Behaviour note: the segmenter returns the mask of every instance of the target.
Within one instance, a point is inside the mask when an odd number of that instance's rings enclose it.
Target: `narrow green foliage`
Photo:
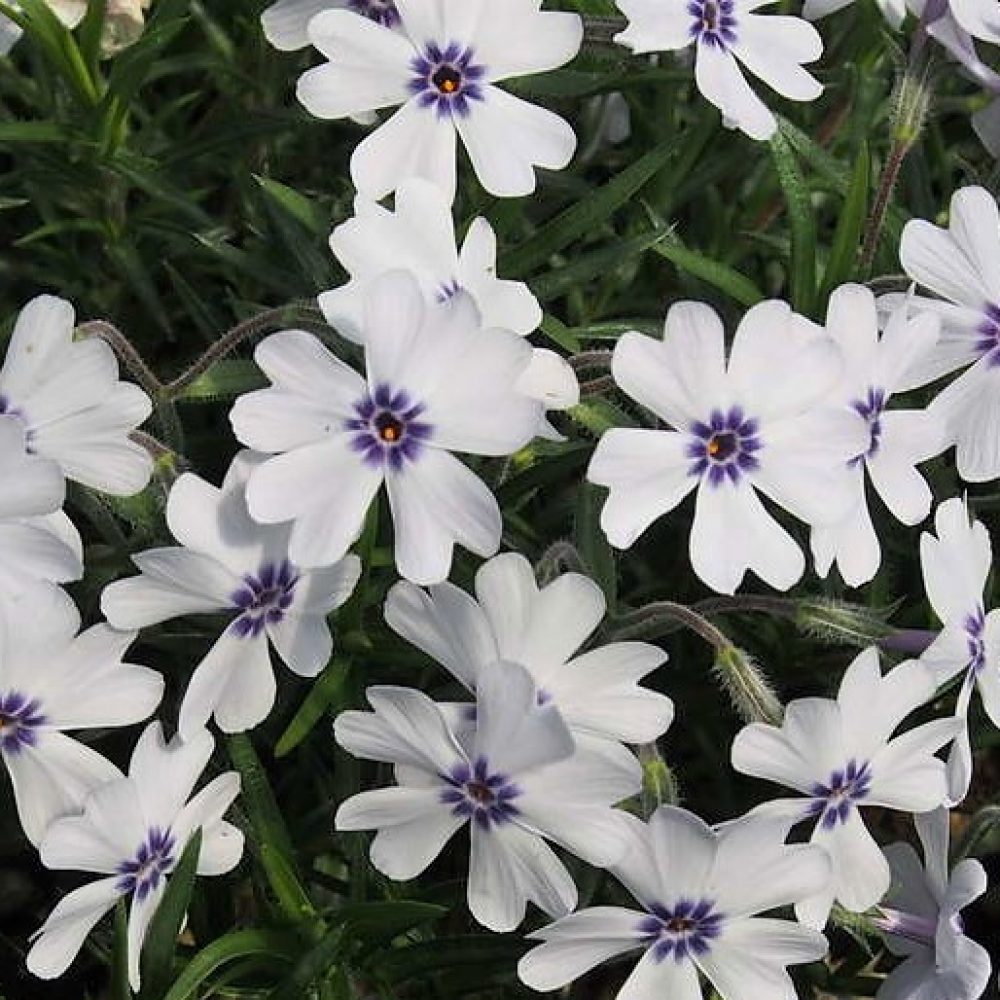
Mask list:
[[[349,668],[347,661],[341,658],[335,658],[315,681],[299,709],[278,741],[275,748],[275,757],[280,758],[286,756],[302,743],[326,714],[332,704],[339,701],[344,689]]]
[[[110,988],[111,1000],[133,1000],[133,995],[130,987],[128,963],[128,914],[127,905],[124,899],[120,899],[115,908],[114,915],[114,931],[112,957],[110,973]]]
[[[652,248],[659,254],[668,260],[680,270],[690,274],[702,280],[721,291],[738,303],[748,307],[756,304],[765,298],[764,293],[749,279],[731,267],[684,247],[676,237],[660,241]]]
[[[820,298],[824,302],[836,287],[857,278],[858,257],[868,213],[871,178],[871,162],[868,144],[862,143],[855,164],[851,180],[838,221],[826,266]]]
[[[817,238],[815,216],[807,183],[795,153],[785,136],[779,131],[772,138],[770,143],[773,162],[783,191],[791,229],[791,255],[789,271],[789,296],[794,309],[811,317],[815,309],[816,293],[816,260]]]

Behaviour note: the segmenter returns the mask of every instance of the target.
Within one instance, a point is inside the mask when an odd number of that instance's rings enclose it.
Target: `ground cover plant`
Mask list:
[[[973,999],[996,994],[1000,632],[990,542],[1000,498],[1000,173],[1000,15],[993,0],[747,2],[741,0],[0,0],[0,750],[5,808],[0,813],[0,996],[6,1000],[364,1000],[560,996],[575,1000]]]

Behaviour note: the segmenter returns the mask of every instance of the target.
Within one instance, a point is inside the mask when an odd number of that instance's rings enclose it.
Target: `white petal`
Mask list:
[[[118,877],[93,882],[66,895],[51,913],[37,935],[26,959],[28,970],[34,975],[46,980],[56,979],[65,973],[81,949],[87,936],[100,919],[114,906],[121,894],[118,888]]]
[[[646,429],[613,428],[603,433],[586,472],[588,481],[608,487],[610,491],[601,514],[601,526],[613,547],[627,549],[659,518],[674,509],[697,485],[697,479],[689,473],[691,461],[686,452],[687,436],[675,432]]]
[[[307,678],[316,677],[326,666],[330,659],[333,648],[333,640],[330,629],[324,616],[311,614],[303,615],[288,613],[279,622],[267,622],[266,631],[281,659],[294,673]]]
[[[4,489],[0,501],[0,518],[24,517],[51,513],[61,507],[65,497],[65,483],[61,469],[55,462],[27,453],[24,427],[15,417],[3,416],[0,420],[0,471],[4,479]]]
[[[261,21],[265,37],[276,48],[282,51],[292,51],[306,47],[310,43],[307,29],[310,20],[319,12],[342,5],[343,0],[278,0],[263,11]]]
[[[75,313],[71,304],[66,300],[49,295],[42,295],[31,300],[20,312],[8,345],[5,359],[0,375],[0,389],[11,399],[23,400],[58,362],[59,355],[71,344],[75,322]]]
[[[414,97],[356,147],[351,159],[351,178],[359,192],[376,200],[380,200],[395,189],[402,180],[412,177],[424,178],[438,185],[451,201],[454,197],[456,185],[456,130],[451,120],[439,117],[430,109],[421,108]]]
[[[889,888],[891,876],[887,861],[860,816],[857,809],[852,809],[845,821],[830,829],[818,822],[811,841],[829,851],[833,867],[836,899],[852,912],[863,912],[878,902]]]
[[[462,590],[447,582],[436,586],[428,593],[405,581],[400,581],[389,590],[384,610],[385,620],[392,629],[445,667],[470,690],[474,690],[479,669],[498,658],[497,646],[482,610],[473,599]],[[480,570],[480,574],[499,560],[507,557],[497,557]]]
[[[677,962],[671,959],[661,961],[655,957],[655,949],[648,949],[617,995],[617,1000],[663,1000],[668,997],[672,1000],[701,1000],[702,993],[695,964],[688,960]]]
[[[207,785],[188,802],[172,826],[172,831],[179,845],[186,845],[195,831],[201,829],[203,836],[196,872],[200,875],[217,875],[226,873],[236,866],[242,856],[243,846],[243,834],[228,823],[222,823],[222,818],[240,792],[240,776],[234,772],[228,772],[220,775]],[[179,846],[178,850],[182,852],[184,848]]]
[[[486,485],[458,459],[449,453],[427,448],[415,462],[387,478],[387,484],[394,525],[396,566],[401,575],[415,583],[427,585],[443,581],[449,575],[455,543],[483,557],[492,556],[499,547],[502,527],[501,513],[495,497]]]
[[[942,422],[946,430],[946,440],[955,442],[959,475],[967,482],[987,482],[1000,477],[1000,369],[993,364],[991,357],[987,356],[979,361],[938,395],[927,410],[933,418]]]
[[[873,579],[881,563],[881,549],[866,501],[862,499],[849,517],[837,525],[812,527],[811,536],[811,547],[816,564],[817,576],[826,577],[835,562],[844,581],[849,587],[859,587]]]
[[[553,70],[572,60],[579,52],[583,36],[583,25],[580,17],[572,13],[539,11],[536,0],[512,0],[503,18],[496,17],[492,2],[479,0],[481,12],[476,24],[474,38],[477,54],[488,67],[488,79],[499,80]]]
[[[699,818],[686,810],[672,806],[660,806],[649,820],[650,837],[661,886],[668,888],[673,897],[699,899],[704,895],[717,857],[718,839],[711,829]]]
[[[992,556],[989,532],[981,522],[972,521],[965,502],[959,498],[951,498],[938,506],[935,516],[936,537],[926,532],[922,534],[920,543],[921,563],[928,599],[942,623],[964,624],[965,617],[980,606],[991,564]]]
[[[631,49],[633,53],[671,51],[684,48],[691,44],[690,19],[682,14],[682,5],[678,2],[670,8],[665,7],[661,0],[616,0],[617,7],[628,19],[628,28],[614,37],[614,41]]]
[[[134,993],[141,989],[140,969],[141,953],[146,940],[150,924],[167,888],[167,879],[163,878],[142,898],[138,893],[134,894],[131,903],[128,921],[127,937],[128,947],[128,973],[130,985]]]
[[[872,803],[909,812],[925,812],[936,808],[944,802],[948,792],[945,764],[933,754],[957,735],[960,729],[961,720],[945,718],[932,721],[907,732],[894,740],[883,750],[876,754],[872,762],[873,777],[868,798]]]
[[[771,14],[761,15],[749,14],[741,17],[738,29],[738,40],[733,50],[743,65],[777,92],[789,99],[799,101],[813,101],[822,94],[822,85],[800,65],[820,59],[823,49],[822,39],[814,27],[798,17]]]
[[[454,834],[467,822],[466,818],[440,806],[440,802],[436,800],[434,809],[430,809],[423,815],[404,823],[380,829],[371,846],[372,864],[387,877],[403,881],[416,878],[434,861]],[[438,795],[434,792],[435,801]]]
[[[697,86],[702,95],[719,109],[726,123],[732,123],[753,139],[762,140],[770,139],[778,127],[774,116],[757,96],[745,79],[734,57],[728,50],[708,44],[698,44],[695,71]]]
[[[516,197],[531,194],[536,188],[535,167],[561,170],[568,165],[576,149],[577,141],[572,128],[564,119],[550,111],[487,84],[482,87],[483,100],[470,102],[468,115],[456,117],[455,121],[479,181],[489,193],[502,197]]]
[[[240,733],[254,728],[266,719],[272,709],[276,695],[276,681],[266,641],[262,638],[245,642],[237,638],[236,643],[242,643],[242,655],[239,662],[230,670],[227,683],[214,707],[214,719],[224,733]]]
[[[176,736],[170,741],[166,740],[160,722],[153,722],[144,730],[133,752],[129,768],[130,783],[135,787],[141,799],[143,812],[149,826],[155,825],[166,828],[172,825],[188,800],[214,749],[214,740],[206,730],[201,730],[186,739]]]
[[[568,361],[553,351],[535,348],[532,352],[528,365],[516,383],[518,391],[542,403],[549,410],[565,410],[577,405],[580,399],[580,386],[574,370]]]

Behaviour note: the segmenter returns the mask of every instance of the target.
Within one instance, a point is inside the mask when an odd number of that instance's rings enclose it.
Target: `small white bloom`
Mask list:
[[[410,176],[434,181],[453,199],[456,186],[456,138],[460,136],[481,184],[498,197],[527,195],[536,189],[535,167],[563,169],[576,149],[576,138],[570,125],[555,114],[512,95],[496,86],[499,81],[559,68],[577,55],[583,36],[580,16],[566,12],[541,12],[541,0],[505,0],[503,16],[497,16],[493,0],[395,0],[401,22],[398,30],[390,30],[350,10],[330,10],[315,15],[308,24],[309,40],[331,61],[306,72],[298,82],[298,98],[313,115],[334,120],[403,105],[355,149],[351,159],[351,175],[358,192],[379,200]]]
[[[577,573],[566,573],[540,590],[529,561],[517,553],[497,556],[478,569],[475,580],[476,599],[447,581],[426,592],[404,581],[390,589],[385,608],[385,620],[393,629],[443,665],[472,692],[476,690],[479,673],[495,664],[518,664],[529,671],[545,702],[554,704],[576,736],[589,735],[632,743],[653,742],[667,730],[673,717],[673,703],[664,695],[643,688],[637,683],[668,659],[663,650],[645,642],[616,642],[576,654],[601,622],[607,608],[603,593],[593,581]]]
[[[243,834],[222,818],[239,792],[240,780],[236,772],[225,772],[192,796],[193,789],[213,753],[214,743],[207,731],[198,732],[190,741],[165,741],[160,723],[152,723],[143,733],[133,753],[127,778],[120,775],[94,792],[85,803],[82,815],[59,820],[50,827],[40,847],[42,861],[49,869],[81,871],[107,876],[68,893],[58,904],[36,936],[27,958],[28,969],[39,978],[52,979],[64,974],[95,924],[122,898],[131,899],[128,927],[129,981],[134,992],[140,990],[140,956],[149,925],[161,901],[169,879],[195,832],[203,831],[196,873],[205,876],[221,875],[235,868],[243,854]]]
[[[936,537],[928,532],[922,533],[920,551],[923,576],[928,599],[943,627],[938,637],[920,658],[932,670],[939,685],[946,683],[960,673],[965,673],[958,696],[956,710],[961,726],[948,760],[949,782],[949,804],[957,804],[965,798],[971,784],[973,766],[967,716],[973,690],[978,687],[987,716],[1000,729],[1000,609],[985,613],[984,595],[992,561],[990,535],[980,521],[971,521],[966,504],[960,498],[953,498],[938,506],[935,517]]]
[[[201,729],[213,715],[223,732],[240,732],[255,727],[267,717],[275,700],[276,684],[268,646],[273,644],[283,662],[299,676],[314,677],[329,663],[333,640],[325,617],[349,598],[362,571],[357,556],[348,556],[328,568],[307,571],[288,559],[289,526],[260,526],[249,517],[246,504],[246,481],[264,458],[244,451],[233,461],[221,490],[190,473],[180,476],[171,490],[167,506],[167,525],[183,547],[153,549],[133,557],[142,575],[110,584],[102,594],[102,611],[118,627],[139,628],[191,613],[230,612],[234,617],[193,673],[180,712],[179,729],[185,738]]]
[[[930,811],[942,804],[947,792],[945,764],[933,755],[957,733],[953,719],[936,719],[892,738],[904,718],[933,697],[936,687],[930,670],[918,661],[905,662],[882,677],[877,649],[873,646],[860,654],[846,671],[836,700],[817,698],[798,699],[788,704],[781,729],[765,724],[750,724],[738,734],[731,751],[734,769],[795,789],[807,799],[778,799],[757,808],[761,813],[785,817],[790,824],[816,818],[812,842],[827,848],[833,863],[834,879],[830,889],[798,904],[798,917],[812,926],[823,927],[835,898],[851,911],[863,912],[880,900],[890,885],[889,866],[861,818],[859,808],[870,805],[910,812]]]
[[[313,17],[323,11],[343,9],[351,10],[387,27],[397,27],[401,21],[394,0],[278,0],[263,11],[261,20],[265,36],[274,47],[282,51],[292,51],[309,46],[308,26]]]
[[[82,574],[82,542],[78,533],[61,509],[65,493],[65,481],[60,468],[55,462],[27,452],[24,426],[14,417],[3,415],[0,419],[0,512],[0,595],[15,597],[36,582],[63,583],[78,579]]]
[[[774,0],[615,0],[630,24],[614,40],[637,53],[681,50],[695,44],[695,79],[699,92],[721,112],[725,126],[740,129],[753,139],[769,139],[777,130],[776,118],[747,82],[740,65],[784,97],[798,101],[813,101],[822,94],[822,85],[801,66],[821,57],[823,49],[821,36],[810,24],[795,16],[753,13]]]
[[[68,731],[126,726],[148,718],[159,703],[163,692],[163,679],[156,671],[122,662],[122,656],[135,639],[135,633],[117,631],[102,623],[78,635],[80,617],[69,597],[52,587],[27,591],[17,602],[6,603],[0,627],[0,754],[11,777],[19,817],[26,836],[37,845],[48,825],[57,817],[76,812],[92,789],[120,775],[115,766],[94,750],[64,734]]]
[[[641,785],[639,763],[615,744],[602,740],[580,750],[554,705],[541,703],[538,689],[523,666],[498,664],[479,673],[473,726],[457,732],[442,709],[418,690],[375,686],[366,693],[375,713],[351,711],[340,714],[335,725],[336,740],[355,756],[394,764],[398,786],[360,793],[339,806],[335,820],[338,831],[379,830],[371,846],[372,865],[391,879],[410,880],[424,871],[459,829],[468,824],[472,841],[467,899],[474,919],[494,931],[511,931],[523,920],[529,900],[551,916],[564,916],[576,906],[578,892],[569,872],[544,840],[550,839],[592,864],[607,865],[618,860],[625,849],[623,815],[610,806],[636,793]]]
[[[452,452],[504,457],[517,451],[535,436],[542,406],[519,391],[518,384],[531,356],[530,347],[512,332],[496,330],[485,336],[472,298],[461,292],[444,303],[428,304],[415,277],[396,270],[373,280],[366,302],[364,332],[367,380],[331,354],[312,334],[290,330],[270,336],[256,349],[255,358],[273,386],[240,397],[230,415],[237,438],[255,450],[279,454],[251,473],[247,494],[250,514],[263,524],[293,521],[289,557],[299,566],[327,565],[341,558],[360,533],[369,506],[385,482],[394,521],[396,565],[401,575],[419,584],[439,583],[448,576],[455,543],[485,557],[497,553],[503,518],[493,493]]]
[[[966,371],[936,397],[929,411],[945,424],[948,445],[955,444],[958,472],[969,482],[984,482],[1000,477],[1000,214],[993,196],[980,186],[960,189],[952,198],[950,224],[947,230],[923,220],[911,220],[904,229],[900,251],[901,263],[911,279],[941,298],[912,297],[911,309],[935,313],[941,320],[942,334],[936,348],[915,368],[900,389],[915,388],[970,365]],[[888,297],[887,306],[895,306],[899,297]]]
[[[542,310],[525,283],[499,279],[496,273],[497,243],[495,233],[485,218],[474,219],[459,251],[449,202],[437,186],[421,179],[409,179],[398,186],[394,212],[359,194],[355,201],[355,216],[335,229],[330,239],[330,247],[351,278],[347,284],[319,295],[319,303],[328,322],[349,340],[364,343],[364,301],[372,281],[391,270],[407,270],[417,279],[429,302],[444,302],[462,290],[469,294],[480,313],[484,329],[505,329],[527,337],[542,321]],[[521,381],[522,390],[545,405],[547,409],[562,410],[579,403],[579,384],[570,364],[553,351],[536,347]]]
[[[979,861],[964,859],[949,873],[949,814],[944,808],[914,817],[924,856],[923,866],[912,845],[896,842],[885,849],[894,882],[875,922],[885,931],[888,949],[904,960],[887,978],[878,991],[876,1000],[979,1000],[990,979],[991,965],[988,951],[964,935],[960,911],[987,891],[987,875]]]
[[[876,5],[892,28],[900,28],[907,15],[908,8],[913,9],[917,6],[916,0],[875,0]],[[805,0],[803,11],[803,16],[811,20],[819,19],[836,12],[850,5],[854,0]]]
[[[789,589],[801,576],[806,565],[800,546],[764,508],[757,490],[810,525],[836,524],[849,514],[856,500],[848,461],[866,450],[871,436],[851,414],[825,403],[844,368],[839,347],[821,329],[778,300],[754,306],[738,326],[727,363],[723,325],[711,306],[690,302],[676,304],[668,311],[663,341],[630,331],[616,344],[612,370],[618,386],[668,424],[671,430],[615,428],[602,435],[587,472],[588,480],[611,489],[600,519],[611,545],[627,549],[656,519],[675,508],[690,492],[698,490],[689,551],[695,574],[716,591],[734,593],[748,569],[777,589]]]
[[[648,826],[631,816],[626,857],[611,870],[641,904],[642,911],[613,906],[586,908],[528,936],[544,942],[521,959],[518,969],[521,980],[539,992],[557,990],[611,957],[640,950],[644,955],[618,994],[619,1000],[702,1000],[699,971],[725,1000],[777,1000],[797,996],[786,966],[816,961],[827,953],[827,942],[821,933],[787,920],[756,916],[821,891],[830,880],[830,862],[823,850],[805,845],[784,845],[781,826],[760,817],[744,817],[715,832],[690,811],[663,805],[652,816]]]
[[[152,472],[152,461],[147,451],[129,439],[129,434],[147,418],[152,409],[149,397],[137,386],[119,381],[118,363],[109,345],[97,339],[73,342],[75,317],[72,306],[64,300],[45,295],[32,300],[19,315],[0,373],[0,413],[17,418],[25,429],[28,449],[33,453],[56,461],[67,478],[104,493],[130,496],[144,489]]]
[[[947,0],[951,14],[961,29],[974,37],[992,44],[1000,45],[1000,13],[995,0]]]
[[[915,466],[944,450],[943,429],[927,411],[890,409],[888,403],[909,370],[932,350],[940,332],[937,318],[926,314],[909,321],[905,306],[894,312],[880,340],[874,294],[861,285],[844,285],[830,297],[826,331],[841,347],[845,362],[844,378],[834,394],[867,432],[870,439],[864,451],[849,462],[857,499],[855,508],[841,524],[813,528],[811,542],[818,575],[825,577],[835,561],[845,582],[856,588],[874,578],[881,563],[881,550],[866,500],[865,473],[892,515],[907,526],[921,522],[929,513],[932,502],[931,490]]]

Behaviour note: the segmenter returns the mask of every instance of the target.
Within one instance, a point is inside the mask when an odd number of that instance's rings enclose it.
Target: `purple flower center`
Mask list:
[[[888,398],[884,389],[870,386],[864,399],[853,400],[850,405],[868,424],[870,435],[868,451],[850,460],[849,464],[853,466],[865,459],[874,456],[879,449],[882,430],[881,417],[885,410]]]
[[[347,6],[355,12],[371,20],[390,28],[397,26],[400,22],[400,16],[393,0],[348,0]]]
[[[711,942],[721,934],[724,915],[715,910],[715,904],[712,900],[704,898],[696,900],[682,898],[671,907],[657,904],[651,907],[650,915],[642,920],[638,929],[648,947],[652,947],[654,959],[659,962],[671,957],[679,963],[694,955],[703,955],[710,950]]]
[[[736,28],[738,23],[735,14],[735,0],[690,0],[686,10],[693,19],[689,31],[692,39],[707,45],[723,48],[730,48],[737,40]]]
[[[0,750],[10,753],[16,753],[27,747],[36,746],[38,729],[47,723],[47,719],[43,713],[41,703],[20,692],[10,691],[0,695]]]
[[[832,773],[826,784],[816,783],[811,790],[813,798],[809,805],[808,814],[819,816],[825,829],[832,829],[839,823],[846,823],[854,805],[869,795],[872,778],[871,764],[866,761],[859,763],[852,758],[845,768],[836,770]]]
[[[1000,365],[1000,305],[994,304],[988,304],[984,310],[983,319],[978,328],[979,339],[976,346],[982,356],[990,355],[990,363],[994,366]]]
[[[134,894],[140,902],[152,891],[156,889],[161,881],[172,869],[175,863],[174,851],[176,843],[169,829],[162,829],[154,826],[149,829],[145,839],[138,849],[133,859],[121,863],[116,871],[122,877],[118,883],[118,888],[122,893]]]
[[[509,776],[498,772],[492,774],[486,757],[479,757],[473,766],[463,762],[454,766],[448,774],[442,776],[447,786],[441,791],[441,802],[452,806],[453,814],[471,819],[484,829],[508,822],[520,812],[513,801],[522,794],[520,789]]]
[[[260,636],[267,624],[280,622],[293,602],[295,588],[300,578],[297,568],[287,559],[279,563],[264,563],[256,575],[248,574],[243,577],[243,586],[231,595],[231,601],[242,612],[230,627],[241,638]]]
[[[718,487],[728,480],[734,484],[739,482],[743,474],[756,470],[759,466],[757,454],[763,447],[763,442],[759,436],[759,422],[755,419],[746,417],[740,407],[734,406],[726,413],[719,409],[713,410],[708,423],[696,422],[689,428],[692,439],[687,445],[686,454],[693,461],[688,471],[689,475],[707,479],[711,486]]]
[[[353,432],[352,447],[361,454],[368,465],[379,467],[387,466],[398,472],[406,461],[416,461],[424,445],[432,434],[432,427],[419,419],[425,408],[423,404],[414,402],[404,390],[397,390],[385,383],[376,387],[374,393],[368,393],[354,405],[356,416],[347,421],[346,430]]]
[[[33,453],[33,442],[34,432],[32,428],[28,426],[27,417],[24,411],[5,395],[0,392],[0,416],[5,416],[15,418],[23,425],[25,436],[25,450],[29,453]]]
[[[967,616],[964,624],[969,654],[969,669],[976,674],[982,671],[986,662],[986,654],[984,634],[985,630],[985,610],[980,606],[974,613]]]
[[[462,291],[462,287],[456,278],[449,281],[441,283],[437,290],[436,298],[439,303],[444,303],[449,301]]]
[[[416,56],[411,61],[412,77],[409,84],[410,92],[417,96],[420,107],[435,108],[438,117],[447,118],[455,114],[464,117],[470,113],[470,102],[484,100],[482,82],[486,73],[486,67],[476,63],[473,49],[461,46],[458,42],[451,42],[442,50],[436,43],[428,43],[422,56]]]

